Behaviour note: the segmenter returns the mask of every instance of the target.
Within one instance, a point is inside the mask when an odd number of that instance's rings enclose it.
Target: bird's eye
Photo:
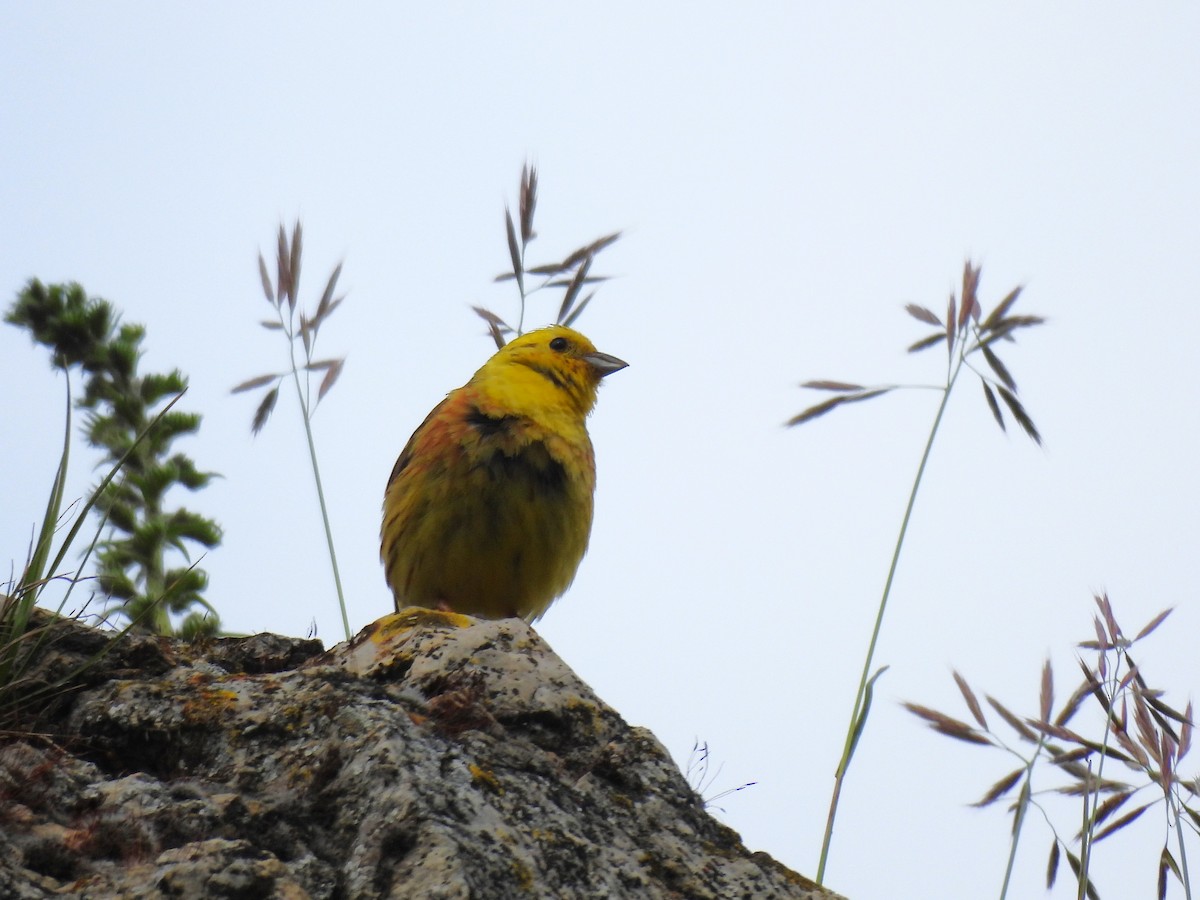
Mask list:
[[[549,345],[551,349],[557,352],[565,351],[568,347],[569,343],[567,339],[563,337],[556,337],[551,341]]]

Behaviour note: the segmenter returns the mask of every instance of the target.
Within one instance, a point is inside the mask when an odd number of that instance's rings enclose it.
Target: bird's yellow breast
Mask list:
[[[594,457],[584,420],[594,405],[600,378],[625,364],[600,353],[578,333],[558,326],[521,336],[494,355],[467,384],[448,395],[416,430],[396,463],[385,494],[381,554],[397,606],[432,606],[484,617],[518,616],[535,621],[570,584],[587,548],[593,515]]]

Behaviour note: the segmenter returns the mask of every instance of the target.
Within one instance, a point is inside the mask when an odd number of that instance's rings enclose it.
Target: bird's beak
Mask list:
[[[597,351],[585,355],[582,359],[586,360],[601,379],[606,376],[629,366],[626,362],[614,356]]]

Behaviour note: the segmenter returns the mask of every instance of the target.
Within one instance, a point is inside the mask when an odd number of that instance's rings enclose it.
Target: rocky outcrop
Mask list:
[[[652,733],[626,725],[521,620],[483,621],[426,610],[406,610],[373,623],[352,641],[324,653],[319,642],[262,635],[196,645],[145,636],[122,639],[66,620],[52,624],[24,683],[37,702],[22,712],[23,726],[0,737],[0,897],[27,898],[485,898],[835,898],[764,854],[748,852],[733,831],[712,819]],[[75,689],[38,692],[69,675]]]

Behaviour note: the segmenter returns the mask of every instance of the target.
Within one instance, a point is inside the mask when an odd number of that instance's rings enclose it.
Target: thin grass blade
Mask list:
[[[993,392],[987,382],[981,379],[980,383],[983,389],[988,406],[994,418],[1002,430],[1006,432],[1006,425],[1001,410]]]
[[[287,244],[287,237],[284,225],[280,222],[277,239],[277,276],[275,288],[275,306],[281,306],[282,301],[288,290],[287,286],[290,279],[289,269],[290,257]]]
[[[944,735],[966,742],[983,745],[990,745],[991,741],[967,723],[930,708],[917,704],[905,702],[901,704],[911,713],[925,720],[932,729]]]
[[[572,311],[562,323],[564,326],[571,327],[587,307],[595,295],[596,291],[591,291]]]
[[[521,223],[521,237],[523,246],[527,246],[532,239],[536,236],[533,229],[533,220],[536,207],[538,177],[536,167],[531,165],[523,166],[522,172],[519,208]]]
[[[1148,803],[1118,818],[1095,834],[1092,839],[1093,843],[1101,841],[1135,821],[1148,809],[1155,803]]]
[[[893,388],[882,388],[869,391],[856,395],[850,395],[835,397],[810,407],[793,417],[784,424],[788,427],[795,426],[819,417],[827,413],[841,404],[866,400],[889,392]]]
[[[34,583],[42,581],[47,573],[46,565],[61,510],[68,467],[72,421],[70,379],[67,375],[65,426],[63,446],[36,544],[21,580],[14,593],[20,595]],[[18,619],[18,633],[22,632],[30,611],[26,609],[24,615]]]
[[[1015,381],[1007,368],[995,353],[986,344],[980,344],[980,348],[985,358],[989,365],[1008,389],[1015,392],[1017,388]]]
[[[829,380],[815,380],[803,382],[800,387],[837,392],[854,392],[868,390],[865,386],[851,383]]]
[[[1145,626],[1140,630],[1133,640],[1136,642],[1147,636],[1160,626],[1162,623],[1173,611],[1173,607],[1164,610],[1157,615]]]
[[[565,270],[571,269],[588,256],[595,256],[602,250],[609,246],[621,237],[622,232],[618,231],[604,236],[574,251],[563,260],[561,268]]]
[[[1031,418],[1027,414],[1023,406],[1014,394],[1006,388],[999,387],[998,391],[1013,416],[1033,441],[1041,446],[1042,438]]]
[[[298,219],[294,225],[290,253],[288,297],[290,307],[294,310],[298,300],[302,253],[302,226]]]
[[[1007,794],[1021,779],[1026,772],[1026,768],[1022,767],[1008,774],[993,784],[981,799],[971,806],[980,808],[990,805]]]
[[[265,395],[257,408],[252,421],[252,434],[257,434],[263,428],[270,416],[276,404],[279,394],[279,390],[278,385]]]
[[[961,674],[956,671],[952,671],[953,677],[971,713],[981,728],[987,730],[988,726],[981,707],[975,694]]]
[[[1048,658],[1044,664],[1042,673],[1039,699],[1040,703],[1040,720],[1045,723],[1049,722],[1053,704],[1053,676],[1051,662]]]
[[[510,210],[506,206],[505,211],[506,234],[513,274],[517,281],[519,290],[523,297],[525,294],[523,268],[520,249],[517,240],[516,230]]]
[[[318,403],[325,395],[334,385],[344,369],[345,359],[343,358],[335,361],[329,368],[321,382],[318,392]]]
[[[314,325],[319,324],[332,310],[330,306],[336,286],[338,280],[342,271],[343,263],[339,262],[331,274],[320,300],[314,318]]]
[[[272,382],[282,377],[280,374],[267,374],[255,377],[239,384],[231,389],[230,393],[235,394],[251,390]]]
[[[946,339],[946,333],[943,331],[929,336],[914,343],[907,348],[907,352],[914,353],[929,348]]]
[[[259,271],[264,294],[269,303],[275,306],[274,291],[263,255],[259,252],[258,257]]]
[[[863,701],[862,706],[854,726],[844,765],[848,768],[856,750],[858,743],[865,728],[873,700],[874,683],[888,670],[889,666],[883,666],[874,673],[864,687]]]
[[[948,353],[953,354],[955,344],[956,328],[956,299],[952,293],[948,302],[946,318],[945,334],[947,342]]]
[[[910,303],[905,306],[905,310],[912,316],[920,321],[940,328],[944,327],[940,318],[926,307],[916,304]]]
[[[1013,289],[987,317],[979,328],[984,331],[990,331],[995,325],[998,322],[1004,318],[1021,293],[1023,286],[1018,286]]]
[[[473,311],[488,324],[489,331],[498,349],[503,348],[506,342],[505,335],[513,332],[512,328],[497,315],[482,307],[472,306]]]
[[[586,279],[594,257],[589,256],[584,259],[567,288],[557,317],[556,322],[563,323],[581,289]]]

